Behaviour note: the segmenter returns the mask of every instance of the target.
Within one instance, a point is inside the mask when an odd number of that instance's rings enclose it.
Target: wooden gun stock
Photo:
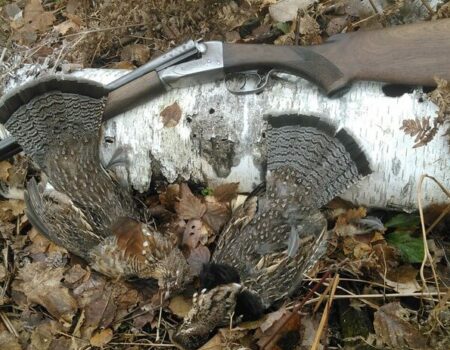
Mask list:
[[[258,67],[269,69],[277,69],[301,76],[316,83],[327,95],[333,95],[346,89],[352,81],[367,80],[409,85],[435,86],[434,77],[450,80],[450,19],[445,19],[432,22],[424,22],[408,25],[402,25],[374,31],[361,31],[336,35],[331,38],[323,44],[309,47],[256,45],[224,44],[224,62],[226,72],[235,72],[244,69],[254,69]]]

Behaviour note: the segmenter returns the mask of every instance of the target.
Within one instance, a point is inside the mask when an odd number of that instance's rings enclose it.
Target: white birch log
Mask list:
[[[285,75],[285,79],[277,80],[262,93],[257,95],[236,96],[227,91],[223,82],[215,82],[169,92],[158,98],[143,104],[107,122],[105,126],[101,151],[106,163],[117,148],[127,149],[129,160],[126,171],[118,171],[121,178],[129,181],[136,190],[145,191],[153,178],[162,176],[166,181],[191,180],[212,186],[226,182],[239,182],[242,193],[250,191],[265,178],[263,169],[265,153],[263,136],[265,125],[264,116],[285,114],[314,115],[327,119],[337,126],[345,128],[356,138],[369,157],[373,173],[345,193],[343,197],[354,202],[370,206],[412,208],[417,206],[417,182],[424,172],[433,175],[448,187],[450,180],[449,166],[450,152],[442,130],[431,143],[424,147],[413,149],[414,140],[399,130],[403,119],[435,115],[436,107],[428,101],[420,102],[421,93],[417,91],[395,98],[384,96],[380,83],[356,83],[347,94],[337,99],[329,99],[318,91],[314,85],[302,79]],[[107,83],[121,76],[125,71],[87,69],[74,74]],[[182,110],[181,118],[175,127],[164,127],[160,112],[175,101]],[[434,184],[426,182],[423,190],[425,203],[445,201],[445,196]]]

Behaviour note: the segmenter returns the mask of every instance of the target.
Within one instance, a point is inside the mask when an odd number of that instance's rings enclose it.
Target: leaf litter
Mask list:
[[[444,216],[426,237],[441,285],[434,284],[429,261],[424,272],[429,292],[423,291],[418,269],[425,253],[417,214],[396,213],[355,207],[350,203],[340,202],[329,206],[329,244],[327,253],[310,272],[298,294],[258,321],[245,323],[219,330],[202,349],[244,349],[263,344],[278,331],[276,349],[305,349],[354,345],[397,349],[448,348],[450,327],[448,284],[450,244],[448,240],[449,215]],[[134,68],[190,38],[217,39],[232,42],[312,45],[320,43],[335,34],[402,23],[412,10],[405,1],[292,1],[286,0],[218,1],[194,0],[185,2],[156,0],[83,2],[72,0],[54,2],[35,0],[1,2],[0,37],[0,81],[2,90],[14,76],[14,71],[25,64],[39,64],[39,72],[76,69],[80,67]],[[152,283],[113,281],[91,270],[84,262],[48,241],[30,226],[24,213],[23,193],[26,177],[37,173],[26,157],[16,156],[12,162],[0,162],[0,193],[4,199],[0,201],[0,349],[78,349],[92,347],[111,349],[134,349],[170,346],[169,334],[190,308],[192,291],[186,291],[162,305],[160,296]],[[216,238],[234,210],[246,197],[239,194],[237,182],[194,192],[187,183],[176,183],[159,189],[148,203],[151,211],[160,219],[159,226],[178,241],[195,275],[204,263],[210,260]],[[438,78],[438,88],[426,96],[439,107],[436,117],[417,117],[403,123],[403,131],[415,138],[415,147],[425,146],[449,120],[448,83]],[[316,335],[336,268],[340,276],[327,324],[317,344]],[[174,103],[161,117],[165,127],[177,126],[179,113]],[[445,205],[425,213],[427,228],[444,211]],[[354,329],[350,340],[340,336],[347,322],[361,324]],[[442,4],[432,18],[449,17],[448,4]],[[158,313],[162,306],[162,320],[158,322]],[[160,339],[156,340],[156,329],[160,327]],[[371,322],[358,322],[362,315]],[[428,11],[422,6],[421,14]]]

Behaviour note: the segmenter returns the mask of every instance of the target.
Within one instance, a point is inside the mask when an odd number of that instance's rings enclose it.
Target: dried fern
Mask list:
[[[428,99],[432,102],[437,105],[439,109],[432,122],[430,122],[431,117],[427,117],[403,120],[403,125],[399,128],[402,130],[408,135],[415,138],[413,147],[415,148],[423,146],[429,143],[436,135],[440,127],[444,125],[446,122],[450,122],[450,84],[445,79],[435,78],[437,84],[437,88],[427,95]],[[449,139],[449,146],[450,144],[450,126],[445,134]]]
[[[417,119],[412,119],[404,120],[401,129],[408,135],[415,138],[414,142],[415,142],[414,148],[420,147],[425,145],[429,143],[434,137],[438,130],[438,128],[435,122],[433,126],[430,125],[430,117],[425,117],[421,119],[415,118]]]

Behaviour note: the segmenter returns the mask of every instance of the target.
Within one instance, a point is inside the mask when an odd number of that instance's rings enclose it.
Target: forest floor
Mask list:
[[[329,221],[329,242],[327,252],[309,273],[296,297],[286,301],[260,320],[219,329],[202,349],[325,349],[450,349],[450,204],[435,203],[412,214],[360,207],[336,198],[324,210]],[[62,72],[67,73],[86,67],[132,69],[189,39],[221,40],[227,42],[305,45],[319,44],[334,34],[378,28],[422,20],[435,20],[450,16],[450,6],[447,1],[435,8],[428,1],[374,0],[277,1],[273,0],[137,0],[133,1],[107,0],[94,1],[82,0],[0,0],[0,90],[2,94],[24,78],[18,76],[18,70],[26,66],[33,76]],[[191,306],[192,291],[187,291],[162,304],[160,294],[146,285],[109,279],[92,270],[81,260],[49,241],[30,225],[24,211],[23,195],[26,181],[39,171],[25,155],[19,155],[8,161],[0,162],[0,318],[0,349],[127,349],[173,348],[169,335],[181,321]],[[209,258],[221,229],[242,197],[233,183],[215,188],[190,187],[185,183],[163,186],[148,194],[144,201],[151,210],[166,212],[178,229],[184,251],[194,271]],[[442,127],[449,119],[450,87],[442,80],[437,90],[428,97],[441,108],[433,127]],[[404,125],[405,131],[415,137],[417,146],[425,147],[432,137],[431,127],[413,119]]]

